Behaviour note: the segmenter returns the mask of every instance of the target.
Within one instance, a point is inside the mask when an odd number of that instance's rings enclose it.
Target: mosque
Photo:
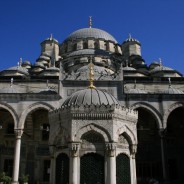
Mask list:
[[[29,184],[142,184],[147,183],[151,178],[160,182],[170,184],[184,184],[184,178],[184,84],[184,79],[182,73],[163,65],[161,60],[155,61],[148,65],[141,55],[141,43],[130,35],[123,43],[118,43],[114,37],[102,29],[93,28],[90,17],[89,27],[80,29],[73,32],[63,42],[58,42],[52,35],[41,43],[41,53],[34,64],[29,61],[20,59],[18,65],[4,70],[0,72],[0,171],[12,177],[12,184],[22,183],[22,175],[29,175]]]

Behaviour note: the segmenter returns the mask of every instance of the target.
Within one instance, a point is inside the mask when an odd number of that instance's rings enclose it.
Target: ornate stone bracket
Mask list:
[[[73,157],[77,157],[79,154],[79,150],[80,144],[78,143],[71,143],[71,156]]]
[[[134,159],[135,157],[135,155],[137,151],[137,145],[133,144],[130,146],[130,148],[131,154]]]
[[[107,143],[106,146],[106,151],[108,156],[110,157],[114,157],[115,156],[116,144],[117,143]]]

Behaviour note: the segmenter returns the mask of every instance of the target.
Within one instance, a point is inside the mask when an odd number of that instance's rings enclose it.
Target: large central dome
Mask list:
[[[66,40],[70,40],[90,38],[90,37],[92,38],[99,39],[103,39],[108,41],[112,41],[116,43],[117,43],[116,39],[111,35],[105,31],[101,30],[102,29],[92,28],[82,28],[84,29],[80,29],[70,34]]]

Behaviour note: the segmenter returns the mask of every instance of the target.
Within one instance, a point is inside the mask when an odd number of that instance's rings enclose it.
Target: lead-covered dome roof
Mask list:
[[[94,28],[82,28],[84,29],[80,29],[70,34],[66,40],[70,40],[83,39],[89,38],[102,39],[112,41],[116,43],[117,43],[116,39],[111,35],[105,31],[100,29]]]
[[[68,98],[65,101],[62,106],[67,106],[78,105],[76,106],[85,105],[120,105],[116,98],[109,94],[103,91],[95,89],[91,89],[90,88],[82,90],[81,90],[74,93]]]

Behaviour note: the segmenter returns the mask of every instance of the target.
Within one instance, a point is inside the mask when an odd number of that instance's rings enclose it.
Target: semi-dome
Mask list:
[[[105,31],[101,30],[102,29],[92,28],[82,28],[84,29],[80,29],[70,34],[66,40],[70,40],[83,39],[89,38],[102,39],[115,42],[116,43],[117,43],[116,39],[111,35]]]
[[[165,94],[184,94],[184,92],[178,89],[176,89],[171,86],[169,86],[168,89],[167,89],[164,91],[162,92]]]
[[[147,94],[147,92],[143,90],[136,88],[135,88],[128,90],[127,93],[130,94]]]
[[[77,106],[84,105],[120,105],[116,98],[109,94],[103,91],[95,89],[91,89],[90,88],[82,90],[81,90],[74,93],[68,98],[65,101],[62,106],[66,106],[77,105]]]
[[[93,50],[95,49],[82,49],[80,50],[74,51],[68,54],[68,57],[79,56],[84,55],[88,55],[86,56],[91,55],[100,56],[98,55],[105,56],[110,56],[109,52],[103,50],[97,49]]]

